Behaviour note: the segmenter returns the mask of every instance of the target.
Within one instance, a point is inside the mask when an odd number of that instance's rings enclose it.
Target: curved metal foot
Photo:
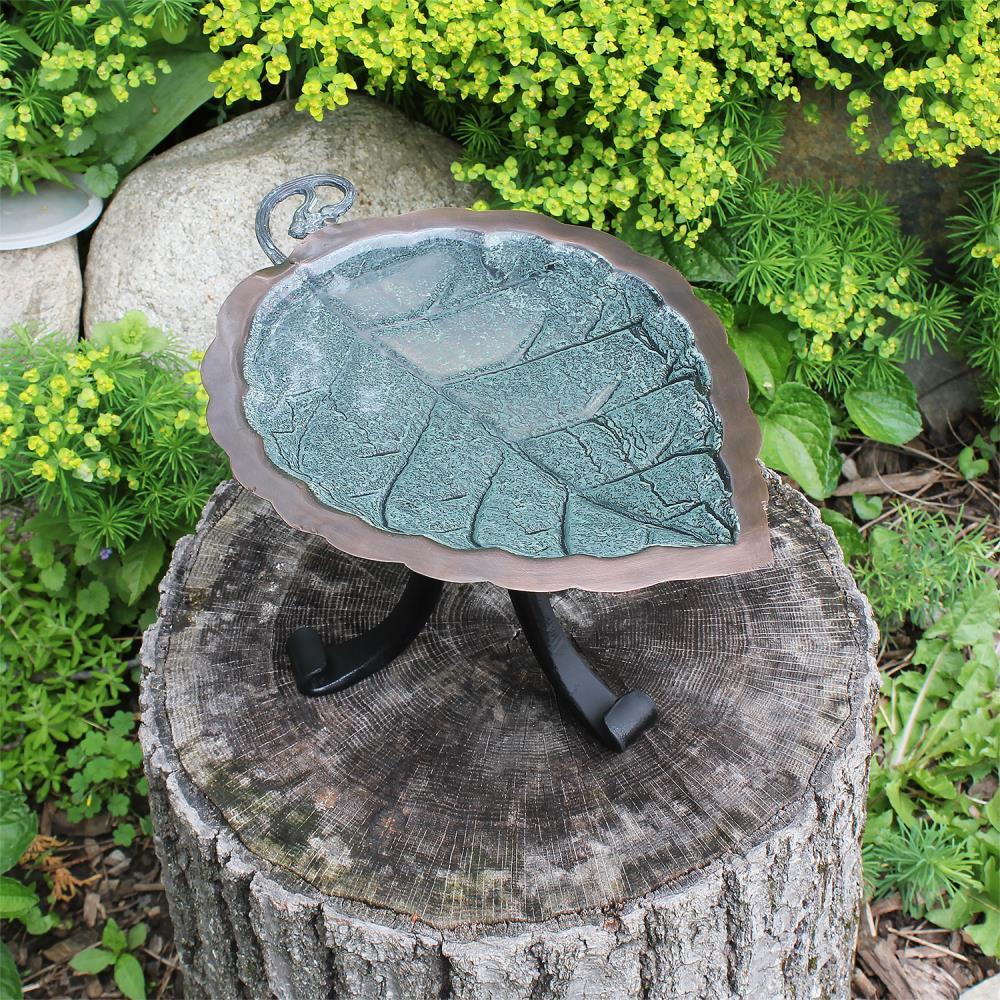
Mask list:
[[[592,733],[607,746],[620,752],[624,750],[657,720],[656,705],[644,691],[630,691],[619,697],[611,691],[579,653],[556,618],[547,594],[509,591],[514,608],[533,652],[557,693],[569,703]]]
[[[340,691],[360,681],[386,666],[409,646],[423,628],[437,603],[443,586],[442,582],[411,572],[399,601],[386,618],[366,633],[342,642],[326,644],[314,628],[302,627],[293,632],[286,645],[298,689],[303,695],[318,696]]]

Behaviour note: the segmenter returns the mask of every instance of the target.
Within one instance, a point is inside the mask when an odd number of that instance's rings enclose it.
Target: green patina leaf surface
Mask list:
[[[322,503],[388,531],[428,537],[458,549],[497,548],[525,556],[623,556],[653,545],[682,546],[733,544],[739,532],[727,471],[720,458],[722,422],[709,397],[710,372],[685,321],[648,285],[587,250],[555,244],[531,234],[445,231],[360,245],[301,267],[267,294],[259,307],[244,351],[245,412],[275,465],[306,484]]]

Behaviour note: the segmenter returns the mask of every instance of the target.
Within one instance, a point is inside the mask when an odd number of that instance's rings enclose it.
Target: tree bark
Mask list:
[[[144,637],[143,737],[157,845],[189,997],[511,1000],[662,998],[704,1000],[847,997],[860,892],[860,849],[877,678],[874,623],[831,534],[805,499],[769,475],[774,566],[750,574],[668,584],[618,596],[569,591],[555,597],[554,608],[581,649],[616,691],[640,687],[657,702],[661,720],[623,755],[606,751],[562,714],[520,631],[506,592],[490,585],[448,585],[423,635],[386,670],[343,693],[315,700],[297,694],[283,649],[291,630],[309,624],[330,638],[350,636],[386,615],[403,584],[402,568],[352,559],[281,522],[267,504],[231,483],[219,488],[194,535],[180,541],[163,584],[159,618]]]

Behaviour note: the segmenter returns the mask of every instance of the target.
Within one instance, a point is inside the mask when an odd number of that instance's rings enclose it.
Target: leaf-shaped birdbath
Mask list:
[[[258,216],[258,235],[276,266],[239,284],[221,311],[218,336],[204,363],[210,426],[244,485],[270,500],[281,517],[356,556],[403,562],[422,580],[489,581],[522,593],[563,589],[630,590],[666,580],[744,571],[770,561],[764,483],[755,461],[760,435],[747,402],[747,381],[718,320],[678,273],[606,235],[528,213],[440,210],[332,225],[354,199],[350,182],[332,175],[289,182],[268,196]],[[268,221],[272,206],[294,192],[305,196],[289,232],[307,238],[286,261],[272,241]],[[316,209],[316,187],[333,184],[345,193],[339,205]]]

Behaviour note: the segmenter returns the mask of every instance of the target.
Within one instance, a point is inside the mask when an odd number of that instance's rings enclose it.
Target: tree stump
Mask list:
[[[230,482],[216,492],[196,533],[180,542],[163,585],[159,618],[144,637],[143,734],[157,844],[189,997],[476,999],[847,998],[860,888],[860,848],[877,672],[874,623],[831,534],[805,499],[769,475],[774,567],[743,575],[669,584],[617,596],[567,591],[553,605],[577,643],[612,687],[645,689],[659,706],[660,722],[623,755],[608,752],[565,717],[519,631],[507,593],[490,585],[448,585],[426,632],[387,669],[341,694],[315,700],[299,696],[283,652],[286,636],[303,623],[342,639],[386,615],[403,583],[401,567],[355,560],[281,522],[268,505]]]

